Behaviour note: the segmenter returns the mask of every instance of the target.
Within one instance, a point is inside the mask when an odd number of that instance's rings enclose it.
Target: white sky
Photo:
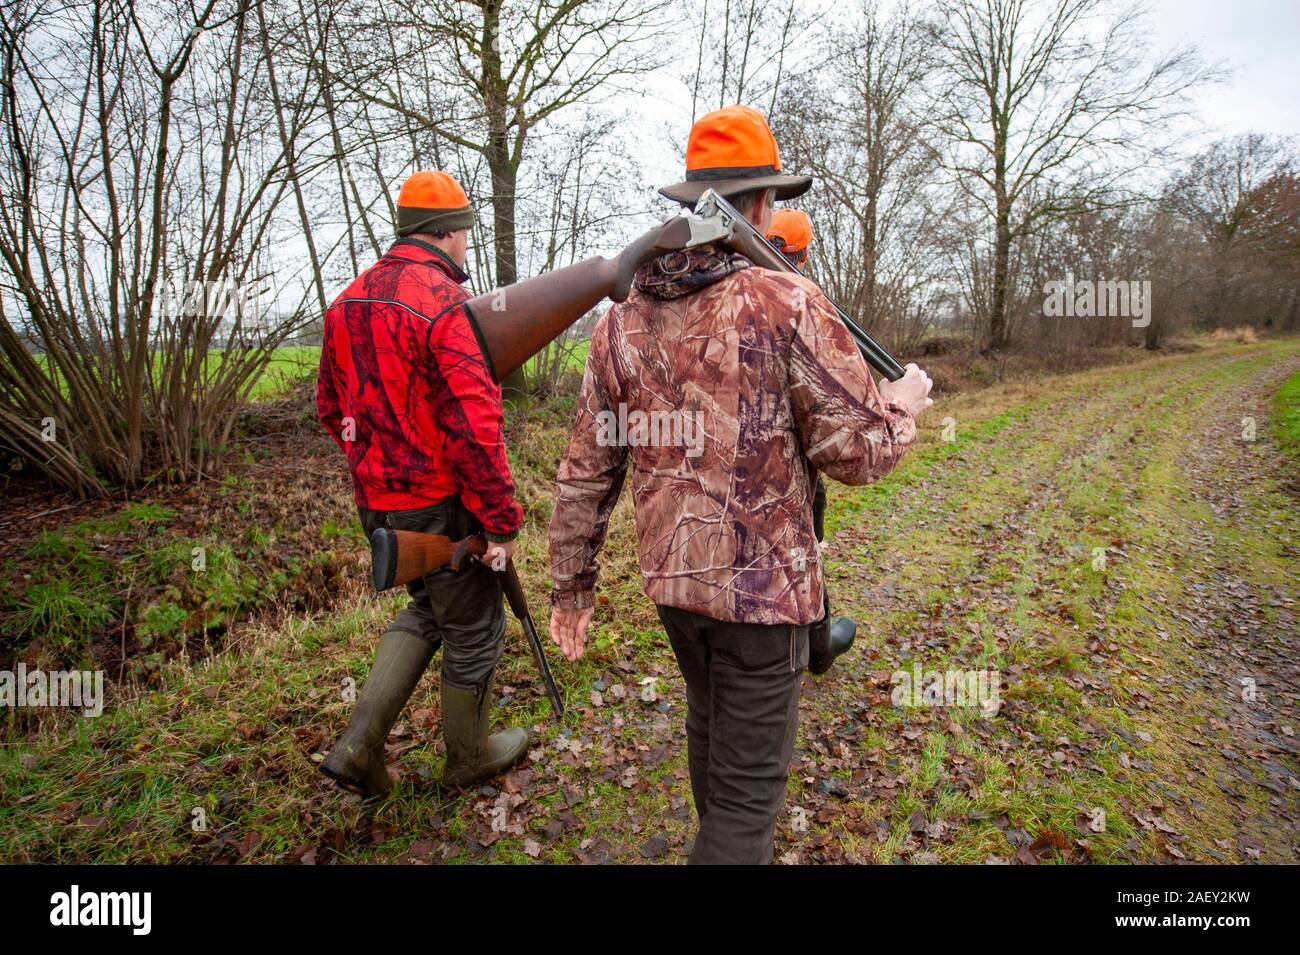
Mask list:
[[[1149,42],[1154,54],[1187,44],[1197,45],[1206,61],[1220,64],[1231,73],[1221,85],[1204,89],[1193,103],[1204,131],[1183,146],[1188,151],[1213,138],[1250,131],[1300,136],[1300,0],[1149,0]],[[615,93],[605,102],[627,117],[619,132],[639,161],[639,182],[625,184],[631,190],[639,188],[642,201],[622,227],[600,237],[596,251],[611,255],[638,232],[667,215],[675,208],[655,195],[655,188],[682,178],[685,141],[690,122],[690,93],[680,76],[690,64],[671,63],[664,69],[637,78],[628,89]],[[832,17],[848,0],[800,0],[804,9],[825,9]]]
[[[1254,131],[1285,135],[1300,135],[1300,8],[1300,0],[1152,0],[1150,21],[1155,30],[1152,42],[1158,50],[1189,43],[1199,46],[1208,60],[1223,61],[1233,74],[1224,85],[1201,93],[1199,107],[1203,119],[1219,136]]]

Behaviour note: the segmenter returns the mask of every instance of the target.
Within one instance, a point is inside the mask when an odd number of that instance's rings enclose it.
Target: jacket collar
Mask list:
[[[751,263],[742,256],[710,243],[685,250],[667,253],[643,266],[635,275],[635,284],[641,292],[654,299],[667,300],[683,297],[710,285],[739,270],[750,267]]]
[[[468,274],[441,250],[429,243],[418,239],[407,237],[398,239],[384,256],[433,267],[441,271],[458,284],[462,284],[468,280]]]

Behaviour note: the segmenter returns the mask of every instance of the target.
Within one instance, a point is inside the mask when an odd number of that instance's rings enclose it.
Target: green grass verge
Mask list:
[[[1219,704],[1183,682],[1191,666],[1182,618],[1204,547],[1179,547],[1189,522],[1206,524],[1246,578],[1285,587],[1287,568],[1276,547],[1277,500],[1252,501],[1251,520],[1235,530],[1196,503],[1180,461],[1196,425],[1212,402],[1298,352],[1287,344],[1220,348],[943,401],[904,467],[870,489],[831,488],[829,571],[836,609],[862,620],[858,647],[805,694],[798,761],[791,778],[790,806],[813,805],[811,832],[795,834],[783,818],[777,842],[801,858],[973,862],[1015,854],[1008,832],[1086,842],[1090,858],[1101,862],[1164,859],[1171,844],[1195,860],[1239,859],[1230,841],[1233,810],[1216,786],[1224,771],[1207,718]],[[355,862],[396,861],[411,853],[442,861],[574,861],[603,845],[612,859],[638,860],[652,833],[680,843],[692,826],[682,747],[683,692],[652,607],[641,593],[628,494],[611,519],[591,650],[574,666],[551,658],[571,708],[561,725],[551,724],[514,625],[497,680],[505,699],[498,718],[535,728],[531,778],[488,796],[447,796],[432,784],[439,771],[436,678],[425,678],[392,742],[404,777],[394,796],[370,812],[328,786],[315,767],[350,711],[340,684],[364,679],[376,635],[401,598],[347,602],[328,615],[292,616],[248,629],[242,653],[222,654],[200,665],[168,664],[151,690],[93,720],[51,720],[0,750],[0,859],[11,861],[287,861],[309,854]],[[512,408],[510,453],[529,518],[517,550],[534,609],[545,607],[545,532],[555,464],[568,440],[572,402]],[[874,675],[918,662],[931,667],[996,666],[1008,675],[1004,716],[986,721],[963,709],[893,708]],[[492,834],[485,821],[518,784],[524,802],[511,810],[512,829]],[[828,777],[858,789],[840,802],[814,796]],[[1098,809],[1105,813],[1105,830],[1083,837],[1078,816]],[[636,689],[650,675],[661,681],[660,703],[640,701]],[[1142,822],[1150,813],[1177,830],[1180,841]],[[1110,550],[1107,570],[1092,567],[1097,547]],[[954,418],[953,441],[944,441],[942,421]]]
[[[1273,419],[1273,429],[1277,440],[1282,449],[1294,459],[1300,463],[1300,373],[1288,379],[1278,391],[1275,398],[1275,413]]]

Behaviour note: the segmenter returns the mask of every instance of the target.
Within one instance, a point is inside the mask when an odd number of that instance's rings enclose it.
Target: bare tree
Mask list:
[[[281,136],[252,93],[265,78],[250,0],[211,0],[199,6],[86,0],[82,3],[11,4],[0,21],[0,190],[15,200],[0,207],[0,356],[0,439],[59,484],[83,494],[100,492],[104,481],[135,483],[155,473],[187,478],[206,474],[225,445],[252,383],[293,324],[264,321],[256,296],[273,275],[277,209],[296,177],[284,147],[299,123],[289,119]]]
[[[1149,59],[1142,5],[1116,8],[1107,0],[1053,0],[1049,5],[1016,0],[936,0],[940,19],[932,32],[936,69],[943,82],[932,113],[933,123],[948,144],[947,163],[970,198],[983,212],[991,229],[991,279],[984,323],[986,343],[996,350],[1006,345],[1012,246],[1053,217],[1085,209],[1119,193],[1118,185],[1134,175],[1156,146],[1168,141],[1167,127],[1182,108],[1187,91],[1210,76],[1193,50],[1182,49]]]
[[[1216,141],[1191,158],[1170,187],[1168,203],[1192,225],[1205,249],[1208,267],[1202,271],[1203,292],[1197,304],[1198,323],[1203,327],[1261,321],[1272,315],[1279,295],[1292,302],[1294,283],[1287,283],[1285,259],[1267,253],[1293,248],[1297,209],[1286,197],[1293,194],[1296,171],[1295,145],[1288,139],[1253,133]]]
[[[663,4],[618,0],[542,0],[525,4],[488,0],[438,6],[399,0],[391,15],[376,15],[370,4],[354,17],[332,76],[356,102],[388,112],[416,135],[436,138],[457,149],[482,156],[490,179],[494,285],[508,285],[519,278],[517,233],[520,172],[532,133],[571,106],[611,94],[654,65],[656,52],[647,41],[655,34]]]
[[[689,24],[696,43],[683,78],[692,93],[691,122],[704,112],[740,102],[762,110],[773,123],[780,108],[782,84],[804,66],[796,59],[824,18],[826,13],[798,6],[794,0],[707,0],[703,3],[679,0],[680,22]]]
[[[940,262],[934,242],[938,223],[949,200],[937,184],[936,151],[926,139],[923,121],[926,31],[924,22],[904,6],[885,19],[874,2],[866,2],[853,17],[841,16],[820,42],[812,68],[789,80],[782,99],[782,140],[790,167],[815,176],[815,187],[799,204],[813,216],[817,235],[811,258],[812,272],[827,291],[867,329],[884,332],[900,347],[923,333],[931,325]]]

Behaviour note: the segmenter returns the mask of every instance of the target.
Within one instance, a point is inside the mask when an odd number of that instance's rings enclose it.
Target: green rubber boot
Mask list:
[[[391,790],[392,782],[385,765],[384,744],[388,734],[433,656],[435,648],[426,641],[406,631],[389,631],[382,636],[370,673],[364,684],[347,728],[321,765],[321,771],[343,788],[370,798],[381,798]]]
[[[442,680],[442,723],[448,757],[441,783],[447,788],[463,788],[493,776],[517,762],[527,752],[528,732],[520,728],[508,728],[489,736],[488,732],[492,679],[491,675],[477,687],[461,687]]]

